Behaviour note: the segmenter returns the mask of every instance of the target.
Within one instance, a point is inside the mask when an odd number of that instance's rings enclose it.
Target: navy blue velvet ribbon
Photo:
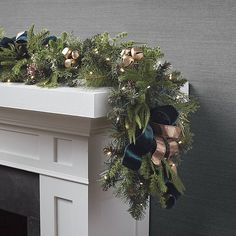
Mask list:
[[[27,43],[27,31],[22,32],[18,33],[16,37],[15,38],[15,42],[19,44],[22,44]]]
[[[140,168],[142,160],[142,156],[147,154],[148,152],[152,153],[155,151],[156,147],[156,143],[154,139],[155,133],[155,129],[152,128],[150,124],[148,124],[146,128],[141,134],[137,136],[135,144],[133,143],[130,144],[126,146],[124,153],[123,161],[122,164],[130,169],[137,171]],[[161,106],[157,107],[152,110],[151,111],[151,115],[150,122],[167,125],[173,125],[176,121],[178,117],[178,112],[173,106],[169,105],[164,105],[166,106]]]
[[[14,44],[15,40],[15,38],[13,38],[3,37],[0,41],[0,47],[6,48],[9,47],[9,44]]]
[[[165,184],[167,188],[167,191],[165,196],[166,202],[165,200],[166,208],[167,209],[171,209],[175,204],[178,199],[181,195],[181,194],[176,188],[173,184],[168,178],[165,178]]]
[[[9,47],[9,44],[26,44],[28,40],[27,33],[27,31],[23,31],[25,32],[21,32],[17,34],[17,36],[11,38],[5,37],[4,36],[1,40],[0,38],[0,47],[6,48]],[[48,44],[50,40],[56,41],[57,39],[57,37],[55,36],[50,36],[46,37],[42,42],[42,45],[46,45]]]
[[[150,125],[147,125],[146,129],[136,138],[136,144],[132,143],[126,146],[125,150],[122,164],[130,169],[134,170],[138,170],[140,168],[142,160],[142,156],[150,152],[153,148],[156,142],[155,143],[154,137],[153,130]]]
[[[42,42],[42,45],[46,45],[50,42],[49,41],[53,40],[51,41],[56,41],[57,39],[57,37],[55,36],[50,36],[46,37]]]
[[[156,149],[156,142],[154,138],[155,136],[155,131],[149,123],[146,128],[142,133],[137,136],[135,144],[133,143],[127,145],[125,149],[122,164],[128,168],[135,171],[139,170],[142,162],[142,157],[148,153],[153,153]],[[167,125],[171,125],[175,124],[179,114],[177,110],[171,105],[164,106],[160,106],[155,108],[151,111],[151,115],[150,122]],[[181,193],[177,190],[173,184],[169,179],[165,173],[164,179],[167,189],[165,196],[166,200],[166,209],[172,208],[175,204],[176,200],[180,197]]]

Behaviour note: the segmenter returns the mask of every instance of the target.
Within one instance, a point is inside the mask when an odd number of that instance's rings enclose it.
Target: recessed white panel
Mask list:
[[[54,162],[58,163],[59,164],[68,166],[72,166],[72,155],[73,145],[72,140],[59,138],[54,138]]]
[[[13,154],[17,156],[22,157],[39,160],[39,136],[36,134],[18,131],[16,130],[0,129],[0,152],[6,153]]]
[[[73,204],[72,200],[65,199],[61,198],[55,197],[55,225],[56,231],[55,229],[56,235],[57,236],[73,236],[73,233],[69,230],[73,229],[73,219],[72,214],[73,208]],[[68,235],[69,231],[72,234]]]

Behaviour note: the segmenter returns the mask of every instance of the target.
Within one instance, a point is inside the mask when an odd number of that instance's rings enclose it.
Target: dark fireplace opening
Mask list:
[[[40,236],[40,206],[39,183],[39,175],[34,173],[21,170],[0,165],[0,236]]]
[[[27,236],[27,218],[28,217],[17,214],[6,211],[0,209],[0,235],[5,236]]]

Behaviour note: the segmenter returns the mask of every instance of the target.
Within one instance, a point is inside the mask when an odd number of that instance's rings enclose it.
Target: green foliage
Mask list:
[[[111,133],[111,143],[103,150],[107,156],[106,169],[101,176],[101,184],[104,190],[114,187],[116,196],[120,197],[129,204],[129,212],[136,219],[141,219],[148,204],[149,196],[152,195],[158,198],[162,207],[166,207],[166,198],[167,188],[165,182],[165,174],[179,192],[183,193],[185,189],[179,177],[172,169],[167,160],[162,160],[160,166],[155,166],[152,161],[150,153],[142,158],[141,168],[137,171],[129,170],[121,164],[125,148],[130,143],[135,143],[137,134],[145,130],[150,120],[150,110],[160,105],[173,105],[180,114],[176,124],[181,130],[181,134],[179,147],[180,151],[172,160],[180,160],[183,153],[187,152],[192,147],[193,135],[190,128],[189,116],[198,109],[198,105],[196,101],[180,92],[180,89],[186,82],[179,71],[174,70],[168,61],[161,63],[163,55],[159,47],[152,48],[147,45],[130,40],[124,41],[127,34],[123,32],[112,37],[107,32],[96,35],[83,41],[71,34],[63,33],[55,39],[46,41],[50,33],[45,29],[37,33],[32,25],[27,32],[27,45],[14,43],[0,48],[0,80],[4,82],[10,81],[15,82],[23,82],[27,84],[34,84],[44,87],[69,86],[86,86],[99,87],[104,86],[112,88],[108,100],[110,107],[108,116],[113,126]],[[121,53],[123,49],[130,49],[137,46],[143,54],[143,58],[134,61],[128,66],[123,65]],[[69,66],[65,67],[65,59],[72,59],[62,53],[66,47],[72,51],[76,50],[80,56]],[[4,36],[4,31],[0,28],[0,37]]]
[[[27,36],[28,40],[27,45],[27,49],[29,54],[32,55],[36,52],[37,52],[43,49],[43,45],[42,44],[46,37],[49,36],[49,31],[45,29],[37,33],[34,32],[34,25],[32,25],[27,32]]]
[[[22,59],[16,61],[16,62],[12,68],[13,73],[17,76],[18,75],[19,75],[23,66],[27,64],[27,59],[26,58],[22,58]]]

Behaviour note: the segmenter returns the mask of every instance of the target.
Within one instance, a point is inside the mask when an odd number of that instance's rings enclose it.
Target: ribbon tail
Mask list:
[[[136,144],[132,143],[126,146],[123,159],[122,164],[130,169],[138,171],[137,170],[140,168],[142,160],[142,156],[145,155],[153,150],[155,147],[156,146],[153,134],[153,131],[150,125],[148,125],[146,129],[136,138]]]

